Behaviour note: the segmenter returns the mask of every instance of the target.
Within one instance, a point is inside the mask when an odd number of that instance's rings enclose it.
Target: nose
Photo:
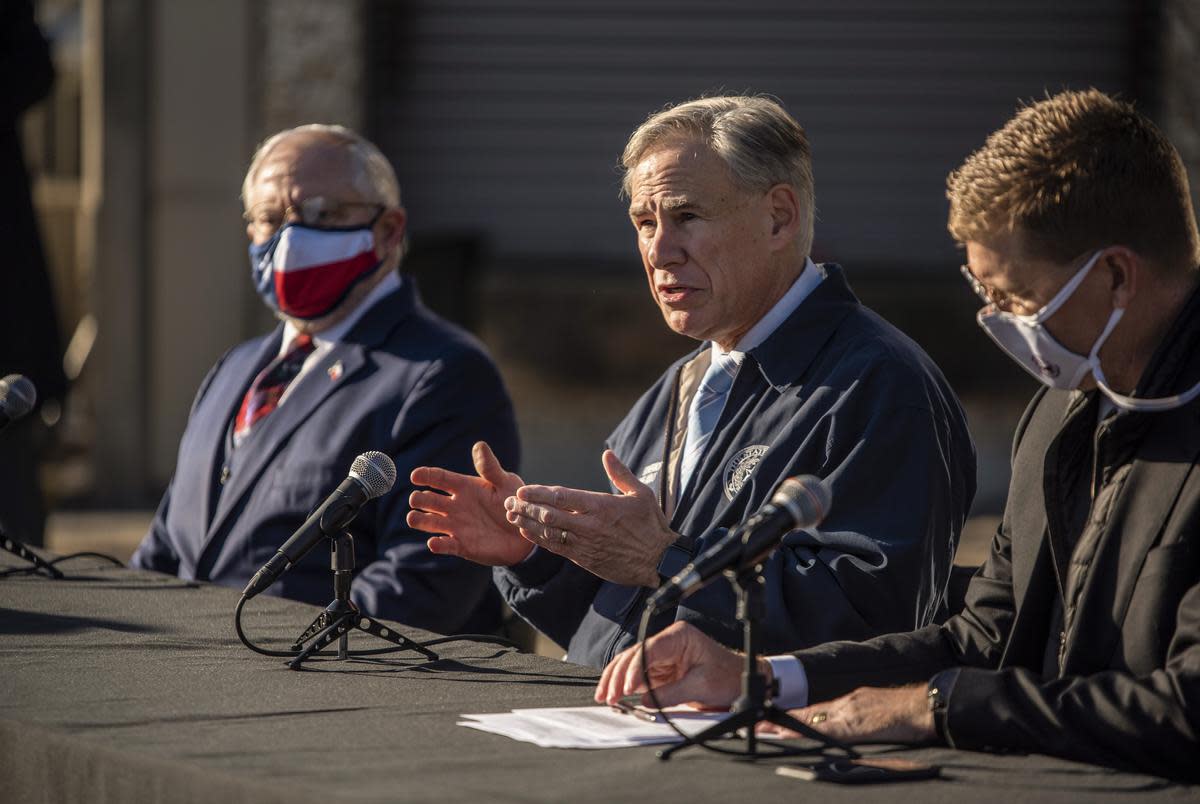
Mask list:
[[[679,264],[684,261],[684,251],[678,237],[678,233],[668,224],[664,222],[657,227],[646,249],[646,256],[648,264],[653,268],[660,269]]]

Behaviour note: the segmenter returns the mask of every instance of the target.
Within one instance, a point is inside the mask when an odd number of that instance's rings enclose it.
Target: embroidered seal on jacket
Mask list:
[[[741,490],[758,465],[762,457],[768,451],[768,445],[753,445],[737,452],[726,465],[723,475],[723,484],[726,497],[730,500]]]

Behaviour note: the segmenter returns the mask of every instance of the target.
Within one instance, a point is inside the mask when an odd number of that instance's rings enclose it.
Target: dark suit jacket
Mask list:
[[[491,583],[491,569],[427,551],[426,536],[406,526],[411,469],[424,464],[472,473],[470,451],[474,440],[488,440],[505,466],[515,467],[519,458],[513,408],[494,365],[474,338],[430,312],[420,301],[410,276],[399,290],[378,302],[290,391],[285,403],[258,425],[243,444],[227,456],[225,446],[230,423],[253,377],[279,352],[282,326],[270,335],[238,345],[218,362],[201,386],[180,444],[178,465],[149,532],[133,558],[133,565],[240,588],[345,477],[355,457],[368,449],[386,452],[395,460],[399,478],[390,493],[366,505],[349,528],[355,538],[357,570],[351,596],[365,613],[444,633],[494,628],[499,618],[499,598]],[[322,545],[282,576],[269,592],[322,605],[333,599],[329,551]]]
[[[1121,414],[1095,434],[1095,462],[1088,454],[1081,467],[1095,494],[1089,501],[1085,481],[1079,538],[1072,539],[1069,511],[1082,500],[1064,481],[1072,462],[1080,463],[1078,432],[1095,433],[1096,393],[1040,392],[1020,425],[1014,447],[1012,481],[1004,517],[986,562],[969,585],[965,610],[942,625],[859,643],[831,643],[797,653],[810,678],[810,701],[826,700],[861,686],[880,686],[924,680],[948,668],[961,667],[950,693],[945,731],[948,742],[959,748],[1044,752],[1183,779],[1200,780],[1200,470],[1200,399],[1172,412]],[[1200,380],[1200,296],[1194,295],[1148,368],[1136,395],[1149,397],[1181,392]],[[1056,598],[1068,617],[1064,636],[1053,629]],[[1071,576],[1080,580],[1073,594]]]

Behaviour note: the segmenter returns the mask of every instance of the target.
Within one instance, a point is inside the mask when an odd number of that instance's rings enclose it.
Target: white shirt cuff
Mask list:
[[[808,680],[802,664],[795,656],[766,657],[778,686],[778,693],[771,701],[777,706],[784,709],[800,708],[808,705]]]

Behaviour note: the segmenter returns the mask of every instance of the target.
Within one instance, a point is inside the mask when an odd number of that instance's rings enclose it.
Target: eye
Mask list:
[[[646,233],[654,231],[656,224],[653,218],[645,218],[635,222],[635,225],[639,232]]]
[[[323,227],[332,225],[336,223],[340,217],[341,208],[328,210],[323,209],[318,210],[313,217],[311,225]]]
[[[250,218],[251,225],[259,232],[272,233],[280,228],[282,224],[282,215],[277,213],[261,213],[255,215]]]

